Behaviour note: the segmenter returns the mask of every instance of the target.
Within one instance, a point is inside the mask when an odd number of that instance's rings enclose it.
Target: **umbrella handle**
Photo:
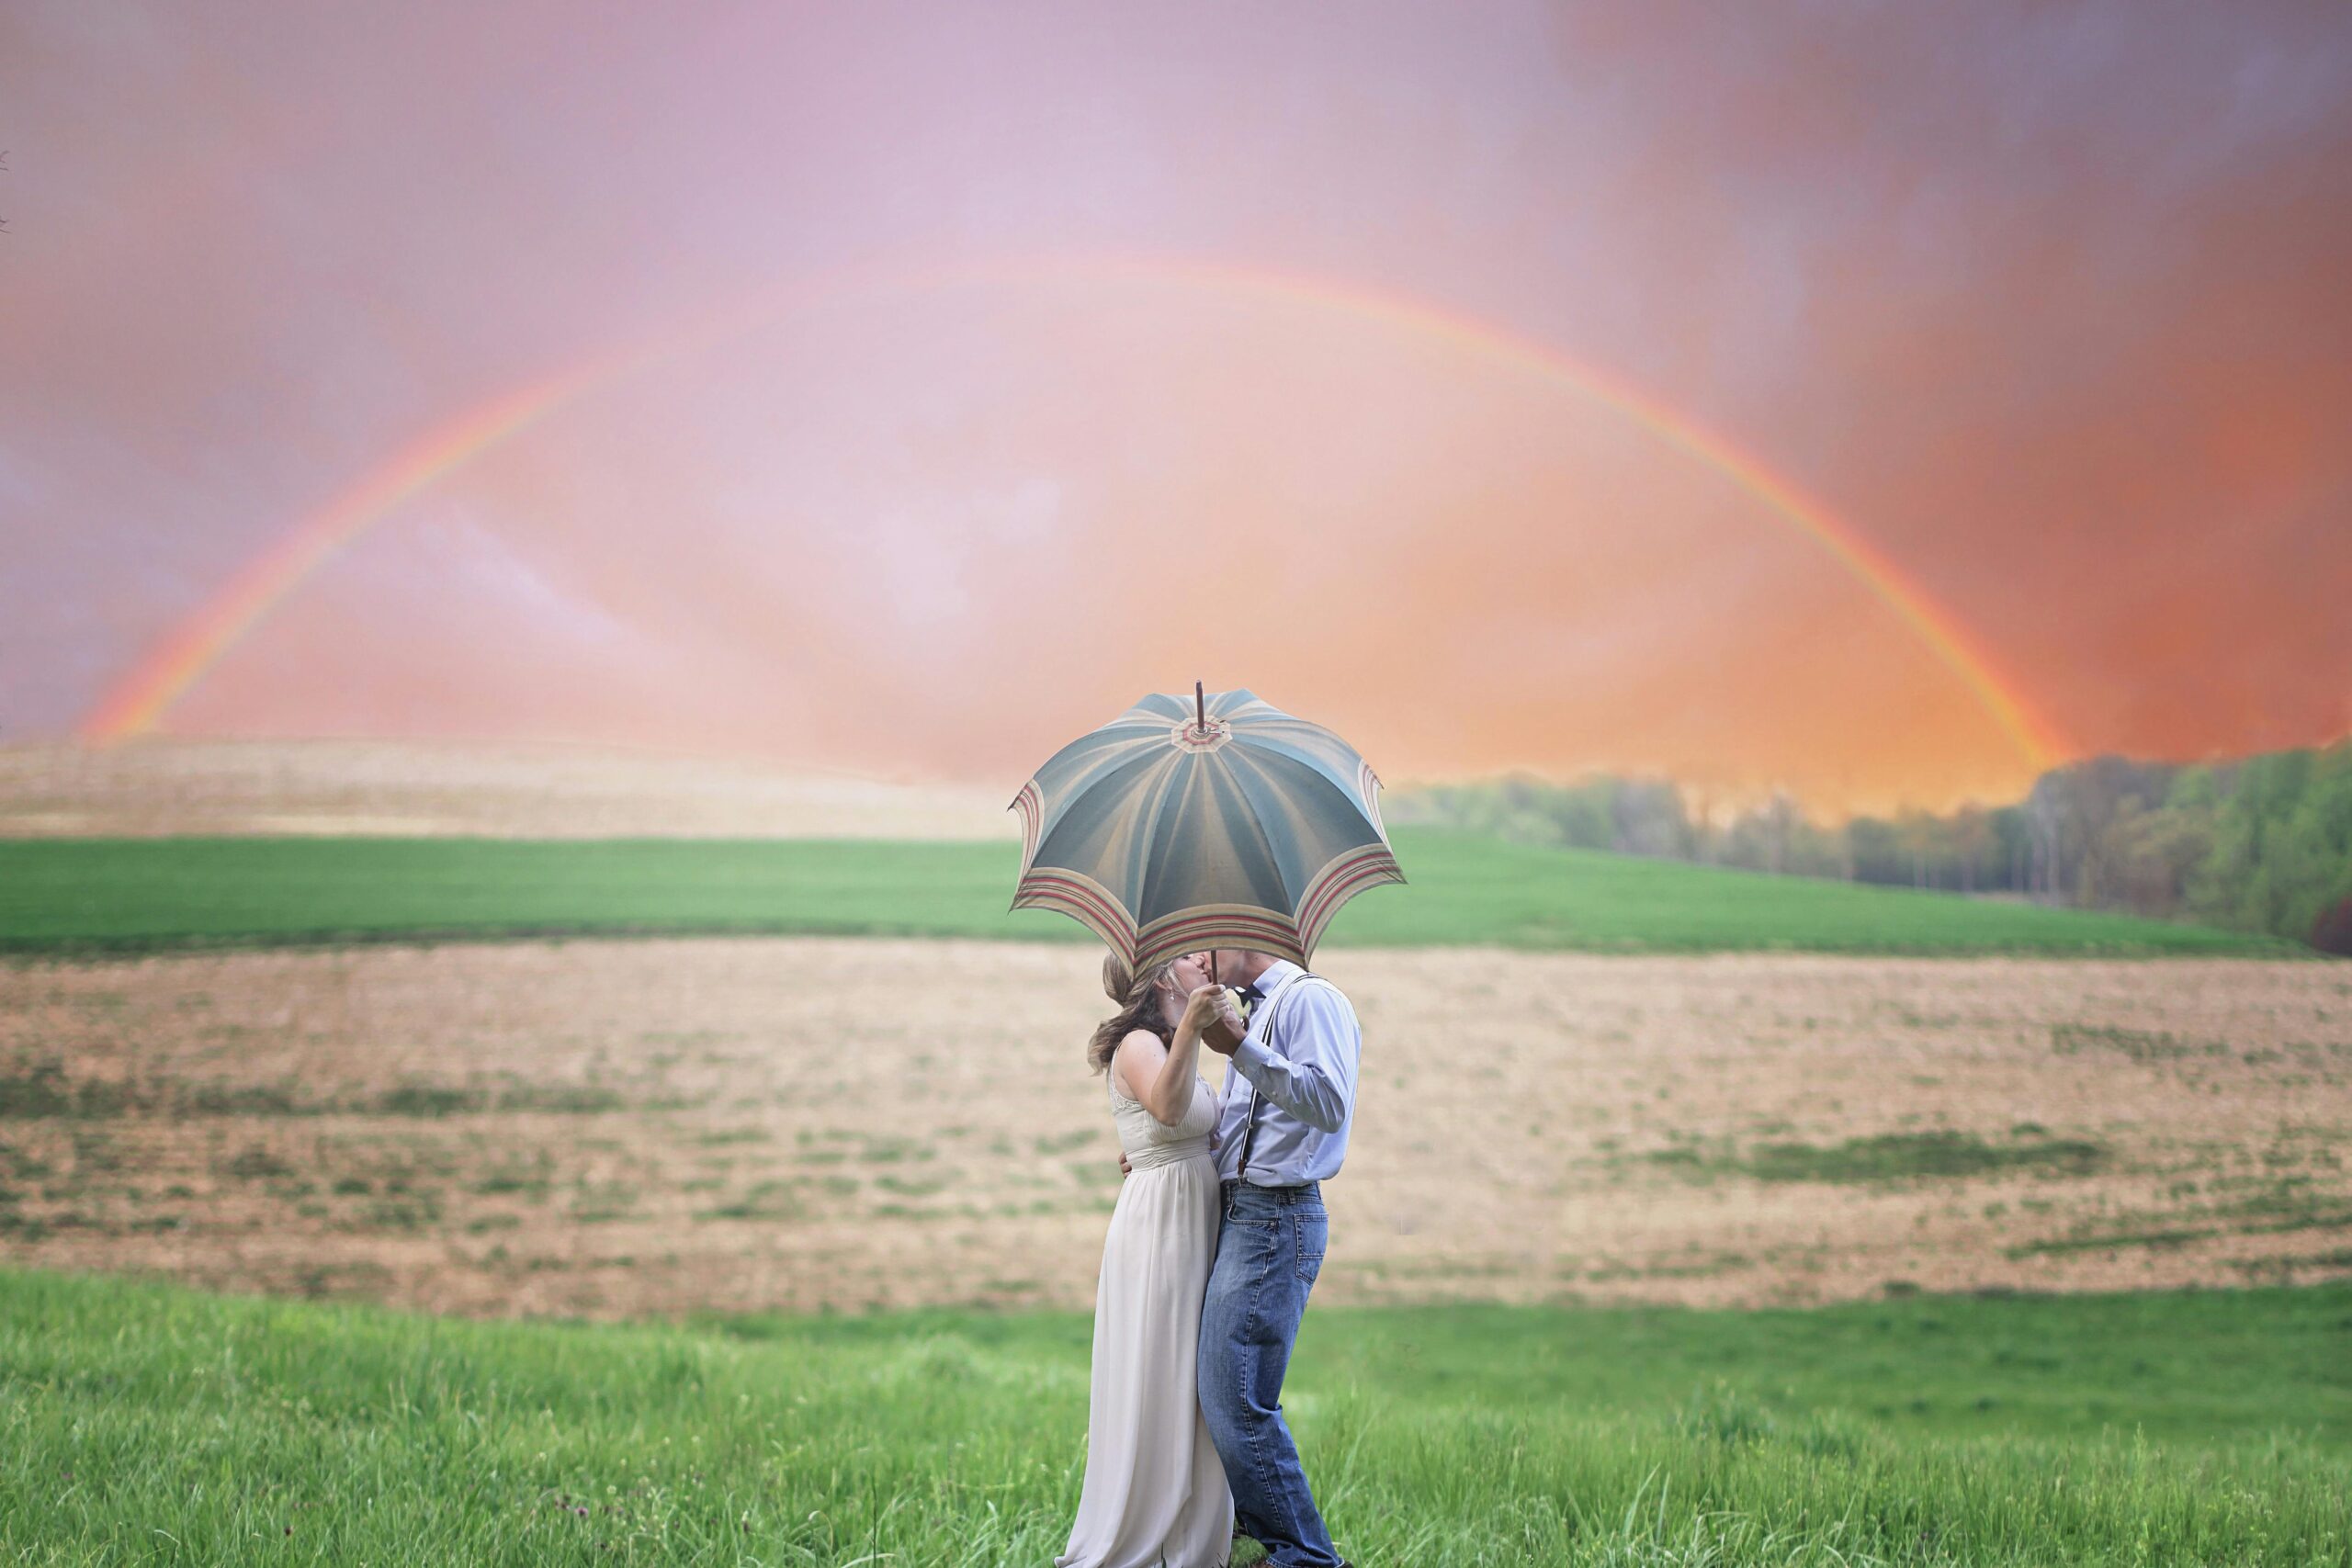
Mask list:
[[[1204,686],[1202,681],[1196,680],[1195,686],[1196,717],[1195,734],[1204,739],[1207,734]],[[1212,985],[1219,984],[1216,951],[1211,948],[1208,954],[1209,979]]]

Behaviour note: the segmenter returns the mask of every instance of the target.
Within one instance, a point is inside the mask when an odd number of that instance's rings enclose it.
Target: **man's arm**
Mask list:
[[[1294,981],[1294,987],[1305,987],[1296,998],[1284,993],[1279,1022],[1283,1049],[1279,1052],[1258,1041],[1246,1040],[1232,1052],[1232,1065],[1266,1099],[1304,1123],[1326,1133],[1336,1133],[1345,1121],[1356,1087],[1361,1034],[1352,1010],[1340,992],[1327,983]]]

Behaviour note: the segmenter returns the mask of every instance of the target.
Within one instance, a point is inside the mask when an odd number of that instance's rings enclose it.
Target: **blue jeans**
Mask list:
[[[1328,1243],[1328,1217],[1317,1186],[1272,1190],[1230,1181],[1225,1184],[1222,1225],[1201,1322],[1197,1378],[1202,1409],[1228,1480],[1239,1529],[1267,1548],[1270,1562],[1283,1568],[1334,1568],[1341,1562],[1313,1498],[1278,1401],[1291,1349]]]

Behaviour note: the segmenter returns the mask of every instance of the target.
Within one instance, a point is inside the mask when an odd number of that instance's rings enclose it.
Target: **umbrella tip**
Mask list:
[[[1196,724],[1201,730],[1205,731],[1206,727],[1205,722],[1204,695],[1202,681],[1196,680],[1195,684],[1196,712]]]

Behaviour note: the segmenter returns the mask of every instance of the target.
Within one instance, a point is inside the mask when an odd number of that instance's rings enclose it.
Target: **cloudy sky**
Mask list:
[[[568,739],[1012,785],[1064,739],[1154,688],[1244,685],[1353,738],[1391,782],[1501,770],[1657,769],[1732,795],[1785,784],[1825,809],[2010,795],[2045,761],[2104,750],[2186,759],[2333,739],[2352,726],[2352,15],[2324,4],[991,6],[155,6],[14,0],[0,35],[0,741],[68,736],[140,705],[162,734]]]

